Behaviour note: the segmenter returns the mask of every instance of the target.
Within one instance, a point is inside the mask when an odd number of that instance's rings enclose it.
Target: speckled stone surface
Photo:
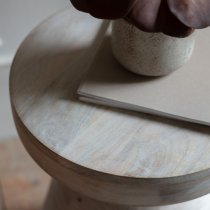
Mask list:
[[[5,206],[6,206],[6,210],[41,210],[48,188],[50,178],[31,158],[27,153],[18,139],[8,140],[0,143],[0,176]]]
[[[143,75],[152,76],[159,76],[168,74],[178,69],[186,63],[190,58],[192,54],[194,48],[195,38],[195,32],[188,37],[184,38],[177,38],[168,36],[161,33],[149,33],[141,31],[134,26],[123,19],[119,20],[113,21],[112,26],[112,46],[113,52],[117,60],[127,69],[135,73]]]

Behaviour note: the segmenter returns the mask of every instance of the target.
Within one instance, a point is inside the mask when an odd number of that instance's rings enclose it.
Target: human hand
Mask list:
[[[210,25],[210,0],[71,0],[72,3],[78,10],[89,13],[93,16],[97,18],[106,19],[113,19],[124,18],[135,25],[135,26],[144,31],[151,32],[162,32],[168,35],[178,37],[184,37],[189,35],[196,29],[204,28]]]

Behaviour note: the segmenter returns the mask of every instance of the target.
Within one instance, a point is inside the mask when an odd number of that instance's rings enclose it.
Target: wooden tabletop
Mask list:
[[[47,171],[53,175],[68,182],[68,176],[60,173],[65,167],[65,173],[74,173],[80,176],[79,184],[85,176],[88,180],[84,181],[86,188],[80,189],[73,183],[67,183],[73,188],[88,193],[94,197],[101,193],[95,191],[97,186],[92,186],[94,180],[104,191],[112,189],[113,194],[119,194],[113,199],[107,194],[100,199],[116,202],[150,205],[174,203],[192,199],[210,192],[210,127],[138,113],[84,103],[78,101],[75,91],[88,68],[104,35],[108,22],[104,22],[70,8],[53,16],[35,29],[25,40],[20,47],[13,62],[10,79],[10,89],[12,105],[17,128],[25,146],[37,162]],[[49,161],[54,161],[52,168]],[[147,195],[152,195],[147,200]],[[125,199],[127,195],[129,199]]]

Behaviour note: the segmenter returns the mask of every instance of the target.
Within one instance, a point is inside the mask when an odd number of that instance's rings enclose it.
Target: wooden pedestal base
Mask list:
[[[3,194],[1,184],[0,182],[0,210],[4,210],[5,209],[4,206]]]
[[[209,210],[210,208],[210,194],[191,201],[186,202],[173,205],[165,206],[144,207],[126,206],[120,205],[110,204],[95,200],[89,198],[80,194],[74,192],[70,189],[65,186],[54,180],[53,180],[51,184],[49,192],[43,210],[98,210]]]

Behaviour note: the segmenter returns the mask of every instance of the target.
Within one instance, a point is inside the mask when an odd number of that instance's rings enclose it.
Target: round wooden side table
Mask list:
[[[210,127],[128,111],[80,102],[75,93],[79,84],[95,55],[102,39],[108,23],[93,18],[70,8],[53,16],[34,29],[21,45],[17,53],[12,66],[10,78],[10,89],[12,109],[16,126],[23,144],[29,153],[42,168],[54,178],[44,207],[45,210],[119,210],[210,210],[210,204],[210,146]]]

